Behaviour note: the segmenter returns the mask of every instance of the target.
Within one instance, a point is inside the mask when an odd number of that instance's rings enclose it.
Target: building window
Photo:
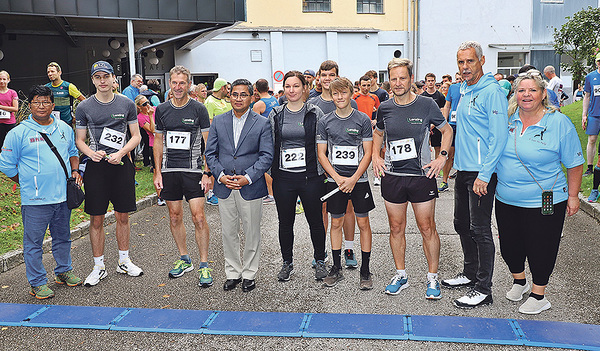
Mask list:
[[[498,72],[505,76],[517,74],[519,70],[525,63],[526,57],[526,53],[522,52],[512,52],[514,53],[507,52],[502,53],[498,53]]]
[[[303,0],[303,12],[331,12],[331,0]]]
[[[357,13],[378,14],[382,14],[383,12],[383,0],[357,0]]]

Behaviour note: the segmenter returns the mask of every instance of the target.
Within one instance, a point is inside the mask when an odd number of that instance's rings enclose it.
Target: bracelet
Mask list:
[[[79,170],[77,169],[72,169],[71,171],[72,173],[75,172],[79,173]]]
[[[203,172],[203,174],[209,176],[207,177],[212,177],[213,176],[212,172]]]

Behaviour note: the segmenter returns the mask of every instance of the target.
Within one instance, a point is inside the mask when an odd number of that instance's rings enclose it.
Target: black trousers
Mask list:
[[[500,250],[503,258],[512,273],[522,273],[525,269],[525,260],[527,259],[533,279],[534,284],[542,286],[547,285],[556,262],[565,216],[567,200],[554,205],[554,215],[541,215],[541,208],[526,208],[509,205],[497,200],[495,204],[495,211],[499,233]]]
[[[324,193],[325,190],[324,177],[316,177],[309,179],[305,178],[305,173],[297,173],[286,172],[284,176],[279,176],[273,179],[273,195],[275,199],[278,214],[279,226],[279,238],[281,251],[283,260],[287,262],[293,262],[293,250],[294,234],[293,230],[295,219],[295,209],[298,196],[301,200],[304,208],[304,213],[309,226],[312,244],[314,251],[313,255],[316,260],[325,260],[325,244],[326,234],[323,222],[322,211],[322,205],[320,198]]]

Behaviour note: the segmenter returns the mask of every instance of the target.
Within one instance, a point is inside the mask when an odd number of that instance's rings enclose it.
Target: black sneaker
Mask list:
[[[334,265],[335,266],[332,266],[328,274],[323,280],[324,286],[327,287],[331,287],[335,286],[338,282],[344,279],[344,277],[342,273],[341,268]]]
[[[584,174],[583,173],[583,177],[585,177],[589,176],[593,174],[593,168],[588,168]]]
[[[319,281],[324,279],[328,274],[326,266],[324,261],[322,260],[318,260],[316,261],[315,272],[315,280]]]
[[[293,263],[289,263],[284,261],[281,269],[279,273],[278,274],[278,280],[281,281],[289,281],[290,277],[293,272]]]

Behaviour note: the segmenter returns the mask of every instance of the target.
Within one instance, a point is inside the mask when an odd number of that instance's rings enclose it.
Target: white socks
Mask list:
[[[129,257],[129,251],[127,250],[123,251],[119,250],[119,262],[122,262],[128,259]]]
[[[397,270],[397,275],[401,276],[402,277],[407,277],[406,272],[405,270]]]
[[[354,241],[349,241],[345,240],[344,243],[344,248],[347,250],[353,250],[354,246]]]
[[[103,267],[105,266],[104,261],[104,255],[97,257],[93,257],[94,261],[94,265],[96,266]]]
[[[432,273],[428,272],[427,275],[427,280],[429,281],[433,280],[437,280],[438,278],[438,273]]]

